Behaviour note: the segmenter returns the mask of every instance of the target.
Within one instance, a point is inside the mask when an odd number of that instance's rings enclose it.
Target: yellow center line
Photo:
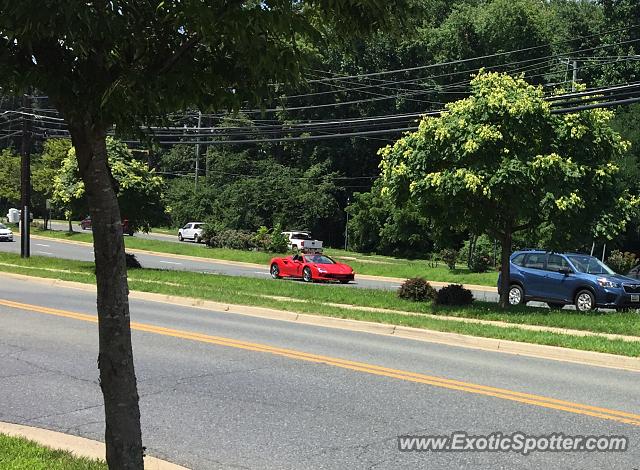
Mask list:
[[[131,330],[145,332],[205,343],[264,353],[315,363],[324,364],[350,370],[453,390],[493,397],[550,409],[615,421],[640,427],[640,415],[632,413],[588,405],[532,394],[433,376],[321,355],[222,337],[158,326],[145,323],[131,322]],[[72,319],[89,322],[97,323],[97,316],[0,299],[0,305],[12,308]]]

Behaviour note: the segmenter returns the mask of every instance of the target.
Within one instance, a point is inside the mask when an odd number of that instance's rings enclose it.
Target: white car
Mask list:
[[[0,224],[0,240],[5,241],[13,241],[13,233],[8,227],[1,223]]]
[[[179,229],[178,233],[178,237],[179,241],[192,240],[196,243],[200,243],[202,240],[202,235],[204,222],[189,222],[183,227]]]

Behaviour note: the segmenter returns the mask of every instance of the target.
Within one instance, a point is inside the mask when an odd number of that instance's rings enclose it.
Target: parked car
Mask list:
[[[4,224],[0,223],[0,240],[5,241],[13,241],[14,237],[13,236],[13,232],[6,226]]]
[[[130,223],[128,219],[122,219],[122,226],[123,234],[127,234],[133,237],[135,230],[133,224]],[[80,223],[82,230],[92,230],[92,221],[90,216],[86,216]]]
[[[178,230],[178,237],[179,241],[183,241],[188,239],[192,240],[196,243],[200,243],[202,241],[202,237],[204,222],[190,222]]]
[[[296,254],[292,256],[273,258],[270,264],[270,271],[272,278],[277,279],[284,277],[300,278],[307,282],[312,282],[316,280],[333,281],[337,281],[344,284],[354,280],[354,272],[352,268],[345,264],[337,262],[326,255],[316,253],[314,254]]]
[[[640,308],[640,282],[629,277],[617,274],[594,256],[576,253],[555,253],[539,250],[515,251],[510,258],[509,304],[514,305],[535,300],[545,302],[552,308],[561,308],[565,305],[575,304],[577,310],[582,312],[591,310],[598,307],[615,309]],[[501,290],[501,273],[498,279],[498,290]]]
[[[289,247],[294,250],[307,250],[322,251],[322,241],[314,240],[310,233],[306,231],[287,231],[282,233],[289,241]]]

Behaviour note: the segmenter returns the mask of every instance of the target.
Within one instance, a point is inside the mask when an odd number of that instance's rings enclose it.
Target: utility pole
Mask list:
[[[30,163],[31,141],[31,116],[23,115],[23,120],[21,158],[21,225],[20,229],[21,235],[21,258],[30,258],[30,210],[31,186]],[[30,96],[24,94],[23,99],[23,109],[25,113],[29,112],[31,108]]]
[[[577,78],[578,68],[577,64],[577,60],[574,59],[572,62],[573,73],[572,76],[572,92],[575,92],[576,90]]]
[[[194,191],[197,191],[199,172],[199,163],[200,145],[201,144],[197,143],[195,149],[195,178]],[[198,130],[197,134],[199,135],[202,121],[202,115],[201,111],[198,111]],[[198,136],[196,138],[198,142],[201,137]]]
[[[346,252],[348,249],[348,225],[349,217],[349,213],[346,209],[346,215],[345,234],[345,246],[344,248]],[[350,197],[348,197],[347,202],[347,209],[349,208],[348,207],[350,203]]]

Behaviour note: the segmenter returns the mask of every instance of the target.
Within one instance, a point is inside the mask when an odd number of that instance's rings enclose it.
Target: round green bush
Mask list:
[[[417,276],[416,278],[408,279],[400,286],[397,292],[399,297],[403,299],[415,301],[422,301],[433,300],[436,294],[436,290],[423,278]]]
[[[454,305],[459,306],[470,305],[473,301],[473,293],[459,284],[449,284],[438,291],[435,299],[435,303],[441,305]]]

